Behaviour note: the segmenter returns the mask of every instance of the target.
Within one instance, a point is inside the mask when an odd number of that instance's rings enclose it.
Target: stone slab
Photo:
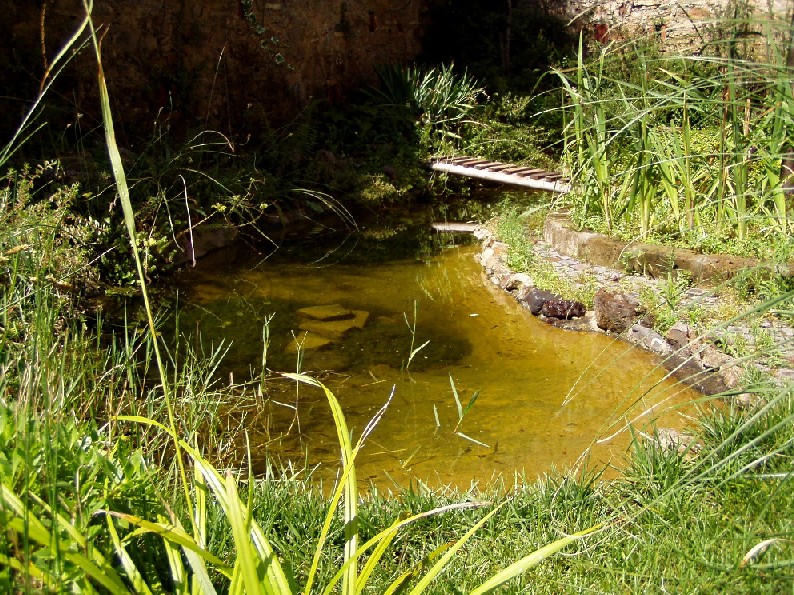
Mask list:
[[[365,326],[369,317],[369,312],[360,310],[352,310],[353,318],[322,321],[309,319],[301,321],[298,328],[305,331],[334,340],[338,340],[353,329],[360,329]]]
[[[287,351],[291,353],[296,353],[299,347],[305,351],[319,350],[332,344],[332,340],[330,338],[311,332],[301,332],[291,341],[287,347]]]
[[[302,308],[297,311],[297,315],[301,318],[322,321],[331,321],[351,319],[355,316],[352,311],[338,304],[331,304],[327,305],[321,305]]]
[[[689,250],[636,242],[626,242],[593,232],[575,230],[567,216],[563,214],[550,214],[547,218],[544,227],[544,240],[555,248],[558,252],[593,264],[645,275],[656,278],[663,277],[674,270],[685,270],[691,273],[692,280],[697,283],[719,283],[735,275],[742,270],[759,266],[761,263],[753,259],[721,254],[703,255]],[[787,268],[788,275],[794,275],[794,262],[789,262]],[[775,272],[786,272],[779,269]]]

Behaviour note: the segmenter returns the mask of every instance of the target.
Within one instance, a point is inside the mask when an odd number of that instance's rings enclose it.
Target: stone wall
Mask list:
[[[351,0],[322,2],[306,0],[95,0],[94,21],[104,28],[103,56],[116,116],[120,120],[122,134],[148,136],[155,120],[168,117],[168,125],[186,131],[209,127],[241,139],[260,127],[286,120],[313,98],[343,99],[350,90],[374,79],[377,64],[411,61],[420,51],[425,0]],[[42,34],[47,59],[51,59],[82,17],[83,0],[14,0],[0,12],[0,64],[0,84],[14,100],[1,100],[3,133],[18,124],[29,100],[35,96],[43,73]],[[98,119],[94,60],[90,51],[83,51],[60,81],[60,128],[96,126]],[[251,7],[253,19],[245,18]]]
[[[103,55],[119,132],[125,145],[132,147],[153,136],[157,122],[182,137],[196,130],[210,128],[242,141],[268,127],[286,122],[313,98],[341,101],[355,88],[375,79],[375,65],[411,61],[420,53],[429,7],[440,0],[166,0],[95,0],[94,19],[104,28]],[[23,118],[38,90],[46,66],[82,18],[83,0],[7,0],[0,14],[0,136],[7,139]],[[726,13],[729,0],[688,0],[677,2],[654,0],[513,0],[517,7],[521,2],[537,2],[551,13],[569,19],[602,41],[647,35],[656,36],[664,48],[694,52],[701,50],[717,17]],[[71,138],[99,128],[95,62],[88,45],[59,78],[48,100],[47,126],[55,138]],[[763,11],[787,18],[794,0],[750,0]],[[254,19],[246,18],[250,6]]]
[[[793,0],[687,0],[676,2],[662,0],[565,0],[561,2],[550,1],[545,3],[548,10],[572,20],[596,39],[603,42],[644,36],[656,38],[663,50],[697,54],[712,40],[717,20],[732,15],[737,7],[740,13],[752,10],[759,20],[772,18],[787,26],[794,6]]]

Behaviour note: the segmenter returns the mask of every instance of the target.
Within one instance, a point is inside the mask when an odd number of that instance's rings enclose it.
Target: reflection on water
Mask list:
[[[452,485],[465,489],[474,481],[484,483],[501,474],[509,482],[517,471],[531,478],[554,467],[567,468],[599,438],[626,427],[621,414],[630,408],[629,420],[662,401],[666,405],[691,399],[694,393],[665,379],[652,356],[602,335],[559,330],[540,322],[486,280],[474,257],[475,247],[453,247],[433,256],[344,260],[336,263],[297,264],[273,259],[257,261],[227,252],[204,262],[183,276],[188,297],[180,312],[180,329],[207,342],[232,341],[223,371],[240,381],[260,372],[263,353],[263,325],[270,319],[266,365],[271,371],[301,371],[321,379],[338,396],[355,439],[393,391],[393,397],[385,416],[370,436],[358,462],[359,479],[388,487],[418,479],[433,486]],[[268,459],[318,465],[318,477],[333,477],[340,461],[336,435],[325,396],[318,390],[279,378],[266,381],[266,395],[245,411],[242,424],[248,433],[255,468],[262,471]],[[625,451],[629,439],[625,431],[592,449],[591,460],[602,462]],[[451,383],[452,378],[463,408],[478,389],[479,397],[461,422]],[[678,412],[667,413],[662,426],[682,426]]]

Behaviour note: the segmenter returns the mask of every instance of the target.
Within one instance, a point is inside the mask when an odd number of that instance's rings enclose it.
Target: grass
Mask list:
[[[505,565],[570,532],[572,528],[606,524],[606,529],[566,550],[566,556],[552,558],[509,585],[510,592],[575,592],[583,589],[607,592],[660,590],[752,593],[777,592],[791,589],[792,532],[791,441],[791,394],[767,390],[770,402],[751,417],[731,408],[703,414],[698,454],[663,451],[649,443],[635,443],[622,479],[598,482],[598,474],[573,476],[557,475],[494,486],[483,493],[408,491],[396,495],[364,493],[358,505],[360,541],[367,542],[395,520],[463,502],[491,502],[502,507],[453,558],[431,592],[469,592]],[[120,440],[109,451],[104,433],[77,422],[46,425],[40,417],[4,406],[2,412],[3,486],[14,485],[20,501],[27,495],[30,514],[46,525],[51,516],[35,495],[50,503],[53,484],[60,485],[57,511],[88,537],[96,550],[113,552],[108,528],[96,515],[97,510],[114,510],[121,542],[152,588],[171,579],[162,544],[153,535],[125,530],[123,520],[135,521],[134,510],[147,510],[150,518],[183,512],[177,500],[153,488],[174,481],[163,469],[148,464],[143,452]],[[282,477],[275,473],[254,481],[239,479],[240,491],[251,489],[248,508],[299,585],[311,574],[312,557],[305,544],[317,542],[324,530],[328,505],[326,497],[306,479]],[[464,530],[482,520],[494,507],[472,508],[421,517],[397,535],[369,578],[370,589],[380,593],[405,573],[425,573],[433,554],[459,539]],[[74,559],[62,551],[57,574],[44,563],[57,564],[45,545],[8,530],[0,541],[0,582],[9,590],[28,584],[35,588],[52,572],[51,585],[83,584]],[[229,518],[208,501],[206,516],[206,547],[216,556],[221,568],[234,562],[237,550]],[[344,555],[344,521],[335,514],[317,566],[315,582],[324,586],[336,575]],[[32,560],[47,572],[25,579],[24,569],[10,560]],[[4,495],[4,527],[11,527],[8,494]],[[16,458],[15,473],[8,475],[8,463]],[[227,582],[220,575],[213,580],[219,587]],[[764,552],[754,548],[769,542]]]
[[[531,239],[538,230],[537,224],[533,222],[537,217],[538,209],[521,210],[507,203],[499,212],[495,231],[497,238],[509,246],[506,263],[511,270],[529,274],[537,288],[549,291],[559,295],[566,299],[574,299],[591,308],[597,288],[595,279],[583,278],[577,282],[557,273],[551,263],[537,256]],[[546,208],[539,211],[546,212]]]
[[[792,131],[792,119],[784,106],[791,104],[790,67],[786,65],[786,48],[778,40],[789,35],[788,24],[775,21],[725,22],[729,29],[726,42],[713,44],[703,56],[665,56],[638,42],[600,48],[587,60],[582,40],[576,68],[557,70],[566,98],[566,116],[564,161],[571,172],[575,189],[569,199],[578,223],[634,240],[666,242],[711,251],[754,252],[764,258],[774,258],[776,250],[790,252],[791,224],[780,171]],[[758,29],[758,47],[743,52],[739,47],[740,30]],[[766,244],[752,247],[752,238]]]

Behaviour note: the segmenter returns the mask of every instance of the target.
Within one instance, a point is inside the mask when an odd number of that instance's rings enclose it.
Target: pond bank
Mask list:
[[[530,274],[511,270],[507,263],[509,247],[496,238],[493,224],[478,227],[474,232],[482,243],[478,258],[491,281],[548,323],[572,330],[609,333],[661,356],[667,369],[680,380],[706,394],[732,393],[737,404],[747,405],[753,402],[752,395],[741,392],[749,366],[780,383],[794,380],[794,329],[771,317],[751,323],[745,320],[718,323],[705,330],[699,330],[687,320],[678,320],[663,334],[654,330],[639,297],[650,292],[661,297],[669,280],[662,280],[634,273],[628,274],[614,266],[604,266],[604,262],[622,262],[619,249],[600,250],[597,264],[584,259],[596,253],[592,246],[608,246],[611,239],[591,232],[577,232],[565,224],[564,216],[554,215],[547,219],[543,238],[527,238],[535,255],[552,266],[556,274],[573,284],[595,284],[597,289],[593,306],[582,311],[564,296],[550,295],[538,289]],[[720,292],[701,283],[687,288],[679,297],[681,306],[692,306],[711,313],[717,312],[721,301]],[[717,257],[713,259],[699,259],[692,279],[714,279],[715,262],[725,264],[733,275],[745,261],[728,257]],[[732,341],[742,343],[747,351],[754,352],[752,358],[731,355]],[[612,252],[617,259],[604,260]],[[560,305],[555,313],[554,300]],[[584,255],[581,259],[569,254]]]

